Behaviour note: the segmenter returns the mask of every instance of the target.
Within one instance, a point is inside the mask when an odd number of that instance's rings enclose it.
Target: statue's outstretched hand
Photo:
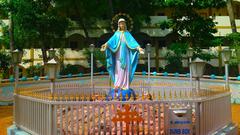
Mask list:
[[[140,47],[138,49],[140,54],[144,54],[144,49]]]
[[[105,51],[107,47],[106,43],[105,45],[104,43],[101,47],[100,51]]]

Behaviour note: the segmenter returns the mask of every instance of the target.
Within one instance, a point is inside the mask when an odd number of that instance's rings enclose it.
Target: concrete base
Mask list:
[[[238,135],[238,128],[237,124],[232,123],[224,127],[218,131],[211,135]]]
[[[7,135],[32,135],[18,128],[14,125],[13,125],[9,127],[8,127],[7,131]]]

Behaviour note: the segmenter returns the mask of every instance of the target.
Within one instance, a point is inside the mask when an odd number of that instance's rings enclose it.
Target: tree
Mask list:
[[[99,20],[107,20],[109,24],[107,29],[111,31],[111,20],[114,14],[121,13],[126,13],[130,15],[133,19],[134,23],[134,31],[138,31],[141,25],[142,21],[146,21],[149,20],[149,16],[154,14],[156,7],[151,1],[141,0],[133,0],[129,1],[125,0],[117,1],[109,0],[93,1],[89,2],[88,0],[83,0],[79,1],[75,0],[56,0],[56,4],[61,11],[65,13],[68,17],[77,22],[79,25],[83,30],[87,39],[89,38],[89,29],[90,29],[96,26],[96,22]]]
[[[201,16],[197,11],[199,9],[203,9],[210,8],[214,7],[217,8],[225,6],[225,1],[223,0],[215,1],[217,0],[160,0],[156,0],[152,3],[162,9],[166,8],[171,9],[171,13],[172,15],[168,21],[166,21],[160,22],[160,25],[159,25],[161,29],[170,28],[172,29],[172,34],[176,36],[177,36],[176,41],[174,42],[186,43],[190,46],[193,47],[198,53],[199,48],[213,46],[213,44],[211,44],[214,39],[213,33],[216,33],[217,31],[215,28],[215,23],[214,23],[212,18],[206,17]],[[156,60],[156,64],[158,67],[158,60]],[[156,49],[156,52],[158,52],[158,49]]]
[[[155,11],[158,10],[159,7],[156,3],[155,5],[155,0],[129,0],[116,0],[114,1],[113,2],[114,10],[114,14],[121,13],[126,13],[130,15],[133,19],[134,24],[133,31],[134,32],[139,32],[143,22],[149,23],[150,21],[150,20],[149,16],[154,15]]]
[[[74,0],[56,0],[56,8],[61,12],[67,16],[69,18],[74,21],[83,29],[86,39],[89,40],[89,29],[95,24],[97,20],[103,19],[106,14],[109,13],[109,9],[107,7],[108,3],[109,2],[105,0],[101,1],[93,1],[89,2],[88,0],[80,0],[82,1]]]
[[[239,32],[235,32],[233,33],[232,33],[226,36],[226,39],[229,41],[230,45],[231,48],[235,49],[236,55],[236,60],[235,58],[236,63],[238,66],[238,72],[240,75],[240,34]]]
[[[188,50],[188,45],[185,43],[173,43],[169,46],[168,47],[169,51],[167,52],[166,57],[166,58],[168,62],[167,68],[168,72],[183,72],[182,62],[183,58],[183,54],[186,54],[187,48]]]
[[[212,40],[214,40],[214,38],[213,34],[217,32],[215,28],[215,24],[213,21],[213,19],[208,17],[204,17],[198,14],[197,10],[200,9],[212,8],[213,7],[217,8],[222,7],[226,4],[224,0],[214,1],[216,0],[200,1],[194,0],[190,1],[182,0],[167,0],[160,4],[161,7],[168,8],[172,8],[173,10],[173,14],[169,22],[170,25],[166,25],[172,28],[174,33],[178,33],[181,35],[183,35],[188,37],[186,41],[191,45],[189,46],[198,47],[205,47],[212,46]],[[180,35],[179,40],[183,40]]]
[[[14,0],[11,5],[9,5],[7,12],[11,12],[12,14],[12,18],[14,26],[14,36],[15,48],[32,47],[40,47],[42,50],[42,54],[44,63],[48,62],[47,61],[47,57],[46,53],[47,49],[51,47],[55,47],[59,45],[62,38],[63,39],[64,38],[66,29],[68,28],[68,21],[66,17],[56,10],[54,3],[50,0],[34,0],[36,1],[28,0]],[[10,35],[6,34],[6,38]]]
[[[1,20],[0,24],[3,30],[3,33],[7,33],[6,32],[8,29],[8,36],[5,40],[5,35],[3,35],[1,40],[0,42],[6,43],[9,44],[10,50],[13,51],[14,49],[14,35],[13,30],[14,32],[13,21],[12,13],[13,9],[12,11],[13,5],[12,7],[13,3],[12,0],[9,1],[5,0],[1,0],[0,3],[0,19],[3,19],[9,18],[9,23],[8,27],[5,26],[7,25],[3,23],[2,20]],[[8,41],[8,42],[5,41],[9,40]],[[5,29],[7,28],[7,30]]]
[[[7,48],[9,48],[9,36],[8,31],[9,33],[8,28],[9,26],[2,20],[0,20],[0,25],[1,29],[0,27],[1,31],[0,42],[1,47],[0,45],[1,49],[2,47]]]
[[[4,50],[0,50],[0,80],[2,75],[2,77],[6,77],[8,75],[7,72],[8,74],[8,69],[11,63],[9,62],[11,62],[11,58],[8,53]]]

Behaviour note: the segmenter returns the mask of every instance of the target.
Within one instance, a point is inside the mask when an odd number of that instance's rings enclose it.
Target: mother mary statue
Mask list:
[[[129,32],[126,27],[126,23],[125,19],[122,18],[118,20],[118,29],[110,39],[101,47],[101,51],[105,51],[106,54],[107,68],[108,71],[114,84],[114,90],[130,90],[130,85],[133,79],[134,73],[136,69],[138,61],[139,53],[144,55],[144,51],[133,37]]]

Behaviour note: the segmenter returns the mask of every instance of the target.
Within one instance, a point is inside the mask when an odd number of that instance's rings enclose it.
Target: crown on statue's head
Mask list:
[[[124,18],[121,18],[118,20],[118,24],[121,22],[126,22]]]

